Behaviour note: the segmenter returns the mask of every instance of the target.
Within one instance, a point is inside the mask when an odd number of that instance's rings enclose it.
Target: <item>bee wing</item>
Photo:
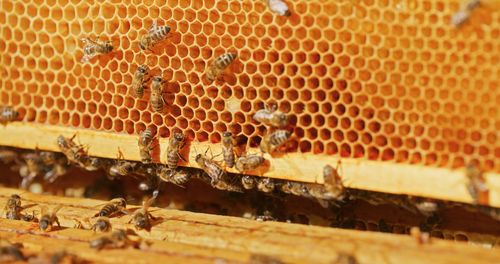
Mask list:
[[[56,206],[52,209],[52,215],[54,215],[64,206],[60,204]]]
[[[154,20],[151,25],[149,29],[148,28],[148,33],[152,34],[153,33],[157,30],[157,20]]]
[[[47,212],[47,207],[42,205],[40,205],[41,216],[45,215]]]

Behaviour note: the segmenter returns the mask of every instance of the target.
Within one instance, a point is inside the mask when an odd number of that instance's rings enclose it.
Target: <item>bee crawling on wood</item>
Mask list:
[[[172,170],[176,169],[178,165],[179,159],[185,159],[180,155],[179,151],[183,148],[184,144],[184,135],[181,133],[175,133],[170,137],[166,152],[167,154],[167,164],[168,168]]]
[[[162,181],[169,182],[182,187],[190,180],[191,176],[187,171],[183,170],[174,170],[163,167],[158,170],[158,176]]]
[[[247,175],[245,175],[241,177],[241,181],[243,188],[249,190],[255,188],[257,184],[257,179],[256,181],[255,177]]]
[[[22,244],[16,243],[10,243],[6,241],[0,241],[0,263],[9,263],[17,261],[23,261],[27,260],[20,248],[22,248]]]
[[[231,168],[235,165],[235,161],[234,140],[231,132],[223,132],[222,135],[222,144],[223,156],[225,164],[227,167]]]
[[[125,199],[123,198],[115,198],[106,203],[95,216],[106,217],[110,217],[119,213],[122,213],[127,214],[126,210],[125,212],[126,206],[127,204]]]
[[[164,105],[166,105],[165,101],[163,97],[163,85],[164,85],[166,81],[162,79],[162,77],[158,75],[159,76],[154,76],[152,82],[151,86],[150,103],[152,110],[156,112],[162,112]]]
[[[57,224],[60,228],[60,224],[57,215],[56,215],[58,211],[62,208],[62,205],[58,205],[55,207],[49,212],[45,206],[41,206],[41,214],[39,222],[39,229],[45,232],[48,232],[52,230],[54,224]]]
[[[340,159],[337,164],[336,168],[334,168],[330,165],[326,165],[323,170],[324,186],[327,195],[333,199],[343,199],[345,191],[345,188],[339,173]]]
[[[206,71],[206,80],[211,83],[216,79],[220,77],[223,71],[237,58],[237,54],[235,53],[226,53],[216,58],[208,67]]]
[[[136,167],[136,163],[124,160],[124,158],[123,154],[119,149],[118,153],[118,157],[114,165],[113,165],[109,167],[108,176],[112,179],[116,179],[114,178],[125,176],[132,173]]]
[[[95,222],[92,226],[91,229],[95,232],[107,232],[111,230],[111,224],[108,217],[102,216],[100,217],[98,217]]]
[[[7,122],[11,122],[17,120],[18,116],[19,118],[19,113],[10,106],[0,106],[0,124],[6,124]]]
[[[279,128],[285,127],[289,124],[288,118],[286,114],[276,109],[276,105],[271,109],[267,106],[263,109],[258,110],[253,116],[253,119],[268,126]]]
[[[131,246],[138,249],[140,242],[133,240],[129,238],[126,231],[122,229],[117,229],[110,234],[102,236],[96,239],[90,241],[90,247],[99,250],[107,248],[123,248]]]
[[[4,208],[4,211],[6,211],[6,218],[9,219],[13,220],[17,220],[21,219],[21,212],[23,209],[21,205],[21,198],[20,196],[16,194],[12,194],[8,200]]]
[[[154,141],[153,135],[151,130],[150,128],[146,128],[145,130],[141,132],[139,137],[138,144],[142,163],[146,164],[150,164],[152,161],[151,152],[153,149],[152,145]]]
[[[154,196],[147,200],[143,202],[142,208],[136,210],[132,216],[132,217],[128,223],[129,223],[133,222],[136,229],[141,230],[139,229],[144,229],[149,230],[151,227],[151,221],[155,219],[157,219],[148,212],[149,207],[152,205],[155,200],[157,196],[155,194]]]
[[[238,158],[236,161],[235,167],[238,171],[243,172],[257,169],[259,167],[265,162],[265,158],[260,155],[252,154],[248,154],[250,155],[244,155]]]
[[[155,20],[152,24],[147,33],[140,39],[139,44],[141,50],[147,50],[151,51],[151,50],[155,45],[161,41],[166,40],[167,36],[171,29],[169,26],[159,26],[157,25],[157,21]]]
[[[113,46],[111,45],[111,41],[99,41],[99,37],[98,37],[94,40],[89,39],[91,38],[82,38],[81,41],[83,42],[84,46],[84,55],[81,60],[82,63],[87,63],[97,55],[106,54],[110,53],[113,49]]]
[[[277,130],[273,132],[266,134],[262,139],[260,146],[261,151],[265,153],[272,153],[278,148],[283,145],[287,142],[291,135],[291,132],[290,132],[286,130]]]
[[[260,191],[268,193],[273,192],[275,188],[275,184],[273,179],[269,178],[262,178],[258,180],[258,182],[257,187]]]
[[[57,143],[61,151],[66,157],[70,163],[75,163],[82,167],[86,167],[88,165],[89,159],[87,152],[84,146],[76,143],[72,140],[76,137],[75,133],[71,138],[67,138],[61,135],[57,139]]]
[[[196,162],[205,173],[210,177],[211,181],[211,185],[216,188],[222,190],[237,191],[241,191],[240,187],[234,184],[233,179],[229,179],[229,178],[225,170],[223,170],[219,164],[212,159],[207,157],[206,154],[208,152],[208,148],[204,155],[202,154],[197,154],[195,158]]]
[[[146,88],[146,84],[145,83],[149,81],[148,74],[148,70],[149,70],[147,65],[140,65],[136,70],[132,82],[132,89],[134,97],[138,98],[139,99],[143,97],[144,93],[144,89]]]
[[[281,187],[281,191],[292,194],[298,196],[308,196],[309,194],[307,186],[305,184],[297,182],[287,181]]]
[[[473,164],[471,163],[466,166],[466,176],[468,180],[467,189],[469,193],[473,199],[475,203],[482,204],[488,204],[488,200],[489,190],[482,172]]]
[[[266,0],[271,11],[281,16],[290,16],[291,14],[291,12],[290,12],[287,4],[282,0]]]

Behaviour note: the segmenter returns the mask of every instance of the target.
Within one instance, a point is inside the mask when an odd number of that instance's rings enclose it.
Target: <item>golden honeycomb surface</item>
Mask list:
[[[171,0],[101,1],[58,0],[3,0],[0,4],[0,62],[1,68],[0,103],[18,108],[23,122],[29,122],[137,135],[148,126],[161,137],[169,137],[176,128],[183,131],[189,140],[218,143],[222,132],[229,130],[250,147],[257,147],[266,129],[252,119],[252,115],[266,104],[277,104],[280,110],[289,114],[294,128],[293,137],[286,150],[307,155],[322,154],[361,159],[454,168],[473,160],[486,170],[500,172],[500,145],[497,140],[500,127],[500,13],[486,5],[477,8],[465,24],[458,28],[450,24],[450,18],[460,7],[460,2],[439,0],[423,1],[381,0],[343,1],[309,0],[287,1],[292,11],[292,17],[280,17],[269,11],[265,1],[210,0],[198,1]],[[147,64],[154,74],[161,74],[168,82],[164,95],[167,106],[162,113],[153,112],[149,105],[150,88],[142,99],[134,98],[130,90],[134,72],[139,64]],[[206,83],[203,73],[215,56],[234,51],[240,56],[228,69],[223,82]],[[137,43],[154,21],[171,27],[170,37],[151,52],[141,51]],[[115,47],[111,54],[100,56],[85,64],[80,62],[83,55],[81,37],[109,39]]]

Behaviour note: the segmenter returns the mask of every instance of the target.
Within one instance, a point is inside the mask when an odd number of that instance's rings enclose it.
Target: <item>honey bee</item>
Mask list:
[[[286,114],[278,110],[277,111],[275,106],[271,109],[270,110],[267,106],[263,109],[258,110],[253,116],[253,119],[268,126],[280,128],[282,127],[286,127],[288,124],[288,118]]]
[[[123,153],[119,151],[117,160],[116,161],[113,165],[109,167],[108,174],[110,178],[110,179],[114,179],[118,177],[125,176],[132,173],[136,165],[136,163],[127,161],[124,160]]]
[[[122,229],[118,229],[114,231],[109,235],[105,235],[98,238],[90,241],[90,247],[99,250],[106,248],[124,248],[128,246],[138,247],[139,244],[137,242],[130,239],[129,238],[126,231]]]
[[[106,217],[110,217],[117,214],[118,213],[123,213],[127,214],[126,210],[125,212],[126,206],[127,204],[125,199],[123,198],[115,198],[106,203],[95,216]]]
[[[26,189],[33,181],[35,177],[41,174],[46,170],[46,165],[45,167],[38,153],[28,153],[23,156],[25,161],[25,164],[21,166],[19,172],[22,178],[21,184],[21,188]]]
[[[86,167],[89,161],[89,158],[86,151],[84,145],[76,144],[73,140],[76,136],[76,134],[71,137],[72,138],[67,138],[61,135],[57,139],[57,143],[61,151],[71,163],[75,163],[82,167]]]
[[[309,194],[307,186],[305,184],[297,182],[288,181],[281,186],[281,190],[286,193],[289,193],[298,196],[308,196]]]
[[[290,132],[286,130],[277,130],[273,132],[266,134],[263,138],[261,142],[260,147],[261,151],[265,152],[266,153],[271,153],[275,151],[278,148],[287,142],[291,135],[291,132]]]
[[[97,171],[98,169],[106,167],[108,162],[104,159],[93,157],[88,157],[88,160],[83,168],[88,171]]]
[[[425,232],[421,232],[420,228],[418,227],[412,227],[410,230],[410,235],[416,240],[418,244],[429,244],[430,242],[430,237],[429,233]]]
[[[102,216],[97,218],[95,223],[92,225],[91,229],[95,232],[107,232],[111,230],[111,224],[108,217],[106,217]]]
[[[330,196],[334,199],[341,199],[343,198],[345,189],[343,183],[342,184],[342,179],[339,174],[338,169],[340,165],[340,161],[338,161],[336,169],[329,165],[326,165],[323,170],[324,184],[325,189],[329,196]]]
[[[132,216],[132,217],[128,223],[134,222],[134,227],[139,230],[144,229],[149,230],[151,227],[151,220],[155,219],[148,211],[149,208],[155,200],[157,196],[153,196],[153,197],[143,202],[143,204],[142,208],[136,210]]]
[[[16,194],[12,194],[8,200],[4,208],[4,211],[6,211],[6,218],[9,219],[13,220],[17,220],[21,219],[21,212],[23,208],[21,206],[21,198],[20,196]]]
[[[233,167],[235,162],[234,141],[231,132],[223,132],[222,137],[222,144],[223,156],[225,164],[227,167],[231,168]]]
[[[142,98],[144,93],[144,90],[146,87],[145,83],[148,81],[147,77],[148,69],[147,65],[140,65],[137,69],[134,75],[134,77],[132,81],[132,87],[133,95],[137,98]]]
[[[241,177],[241,181],[243,188],[248,190],[251,189],[255,188],[257,184],[256,181],[257,180],[253,177],[248,175],[245,175]]]
[[[14,121],[18,118],[19,114],[19,113],[10,106],[0,106],[0,123],[5,124],[5,123]]]
[[[268,5],[271,11],[281,16],[290,16],[291,14],[287,5],[283,0],[268,0]]]
[[[255,154],[251,154],[249,155],[245,155],[238,158],[235,164],[235,167],[238,171],[243,172],[251,170],[254,170],[263,164],[265,161],[264,157]]]
[[[274,180],[270,178],[261,178],[263,179],[259,179],[257,186],[258,190],[262,191],[263,192],[269,193],[274,191],[275,185]]]
[[[152,110],[156,112],[162,112],[164,105],[166,104],[163,97],[163,85],[165,82],[162,78],[161,76],[154,76],[152,82],[152,86],[150,98],[150,102]]]
[[[48,232],[52,230],[53,226],[56,223],[60,228],[60,224],[57,215],[56,215],[58,211],[62,208],[62,205],[57,205],[57,206],[53,208],[51,212],[48,212],[47,208],[45,206],[41,206],[41,216],[39,222],[39,227],[41,231]]]
[[[211,181],[211,185],[218,189],[222,190],[237,191],[241,189],[236,186],[229,180],[226,172],[214,161],[206,156],[207,155],[197,154],[195,158],[196,162],[205,173],[210,177]]]
[[[481,171],[471,163],[466,166],[466,176],[468,180],[467,189],[469,193],[473,199],[475,203],[484,204],[488,204],[488,196],[489,192],[487,184],[485,179]]]
[[[179,170],[173,170],[164,167],[160,169],[158,173],[158,177],[163,181],[168,182],[175,184],[179,186],[183,186],[188,182],[191,177],[189,173],[185,171]]]
[[[182,158],[179,152],[179,151],[184,145],[184,135],[181,133],[174,133],[172,137],[170,137],[168,145],[166,152],[167,152],[167,165],[169,169],[176,169],[180,158]]]
[[[84,55],[81,60],[82,63],[86,63],[88,62],[96,56],[101,54],[105,54],[109,53],[113,50],[113,46],[112,46],[110,41],[98,41],[99,37],[98,37],[94,40],[89,39],[91,38],[82,38],[81,41],[83,42],[84,46]]]
[[[17,261],[24,261],[27,259],[26,258],[20,249],[22,245],[17,243],[13,244],[5,241],[0,241],[0,263],[11,263]]]
[[[151,152],[153,148],[152,145],[153,141],[153,137],[151,129],[147,128],[145,130],[140,133],[140,136],[138,142],[139,150],[142,163],[147,164],[151,163],[152,161]]]
[[[455,26],[455,27],[459,27],[463,25],[470,17],[473,10],[480,6],[480,0],[466,0],[462,5],[462,7],[456,12],[452,15],[451,20],[451,24]]]
[[[226,53],[216,58],[209,66],[206,71],[206,80],[211,83],[217,78],[218,78],[225,69],[237,58],[237,54],[235,53]]]
[[[157,21],[155,20],[152,24],[148,31],[148,33],[140,39],[139,44],[141,50],[147,50],[151,51],[152,48],[158,43],[166,39],[168,34],[170,31],[170,27],[166,26],[159,26],[157,25]]]

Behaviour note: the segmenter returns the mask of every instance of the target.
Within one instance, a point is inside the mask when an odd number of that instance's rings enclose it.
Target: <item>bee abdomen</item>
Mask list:
[[[160,41],[166,38],[167,35],[170,31],[170,27],[166,26],[160,26],[162,27],[158,27],[158,29],[154,32],[153,32],[151,36],[154,41]]]
[[[169,151],[167,155],[167,165],[169,169],[173,169],[177,168],[177,167],[179,160],[179,155],[177,151]]]
[[[115,212],[117,209],[115,205],[109,204],[107,205],[105,205],[99,212],[99,216],[108,216]]]
[[[291,133],[285,130],[279,130],[275,132],[271,135],[270,139],[270,143],[275,146],[278,147],[285,143],[288,139],[290,137]]]
[[[237,54],[233,53],[226,53],[217,58],[215,62],[218,68],[223,69],[227,68],[237,57]]]
[[[224,148],[223,153],[224,161],[227,167],[232,168],[234,166],[235,162],[235,157],[234,152],[230,149]]]

